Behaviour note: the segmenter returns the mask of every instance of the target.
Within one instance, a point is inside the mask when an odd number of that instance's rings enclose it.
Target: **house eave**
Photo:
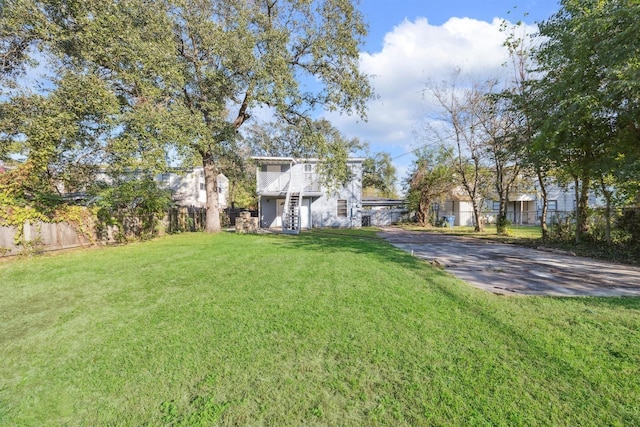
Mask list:
[[[252,156],[251,158],[260,164],[272,164],[295,163],[318,163],[322,160],[319,158],[304,158],[284,157],[262,156]],[[347,158],[347,163],[359,162],[363,162],[366,158],[354,157]]]

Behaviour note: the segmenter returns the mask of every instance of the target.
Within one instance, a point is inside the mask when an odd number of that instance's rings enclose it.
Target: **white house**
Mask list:
[[[362,196],[362,226],[388,226],[400,222],[408,213],[405,200],[371,196]]]
[[[520,193],[516,192],[510,194],[507,204],[507,218],[513,225],[539,225],[542,212],[543,201],[539,191],[536,187],[533,191]],[[439,218],[451,215],[455,216],[454,226],[474,226],[472,203],[460,187],[450,193],[443,202],[439,202],[435,208]],[[547,189],[547,222],[551,223],[566,217],[574,212],[576,208],[575,195],[572,184],[565,188],[551,183]],[[495,223],[499,210],[499,200],[489,197],[484,202],[482,209],[482,217],[486,223]],[[591,192],[589,198],[589,206],[594,207],[602,206],[603,202]]]
[[[348,158],[347,163],[352,173],[352,180],[342,188],[330,190],[323,186],[321,178],[317,171],[320,159],[299,159],[283,157],[253,157],[257,164],[257,187],[260,228],[282,228],[283,232],[298,233],[301,229],[331,227],[360,227],[362,223],[361,215],[362,201],[362,158]]]
[[[205,207],[206,201],[205,180],[203,167],[197,167],[192,170],[181,173],[169,172],[157,175],[156,180],[160,188],[167,189],[171,191],[173,201],[179,206],[186,206]],[[228,178],[222,174],[217,175],[218,195],[218,201],[220,209],[226,208],[229,183]]]

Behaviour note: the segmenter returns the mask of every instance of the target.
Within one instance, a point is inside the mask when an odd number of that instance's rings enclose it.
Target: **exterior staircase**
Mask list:
[[[282,215],[282,232],[286,234],[299,234],[301,229],[301,208],[303,197],[303,191],[305,183],[303,174],[291,172],[289,184]]]

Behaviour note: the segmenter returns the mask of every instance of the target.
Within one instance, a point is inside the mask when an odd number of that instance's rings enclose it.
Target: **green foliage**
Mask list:
[[[125,177],[112,184],[98,184],[93,190],[99,223],[99,234],[104,235],[107,231],[106,226],[116,226],[118,231],[116,238],[121,241],[129,240],[134,238],[143,239],[156,235],[158,223],[163,217],[171,202],[170,194],[165,190],[160,190],[154,180],[148,176],[137,176]]]
[[[439,218],[434,218],[430,215],[432,203],[441,199],[456,186],[455,170],[450,161],[453,152],[451,148],[441,147],[437,149],[425,148],[416,153],[417,158],[414,162],[413,167],[406,181],[407,199],[410,211],[415,212],[419,223],[423,226],[428,224],[435,225]]]
[[[363,163],[363,172],[362,181],[363,191],[368,188],[373,189],[382,197],[386,197],[393,198],[397,197],[395,185],[396,177],[396,169],[393,165],[391,157],[388,153],[376,153],[375,155],[366,157]]]
[[[640,4],[636,1],[622,0],[590,1],[564,0],[559,12],[540,25],[541,45],[535,55],[542,78],[531,85],[530,110],[537,111],[537,132],[534,150],[544,154],[545,160],[566,174],[580,187],[577,211],[577,241],[588,232],[587,195],[593,184],[612,173],[620,184],[639,173],[637,162],[640,130],[640,102],[637,79],[639,42],[634,31],[638,28],[637,17],[640,13]]]
[[[82,206],[76,206],[64,204],[49,205],[45,205],[38,203],[34,206],[23,200],[12,198],[8,192],[4,191],[0,188],[0,226],[11,227],[15,228],[14,243],[22,247],[27,250],[35,245],[37,246],[37,241],[28,241],[24,239],[24,228],[27,222],[33,225],[39,222],[52,223],[66,222],[73,226],[77,232],[88,238],[92,243],[96,243],[94,231],[94,227],[96,215],[96,211]]]
[[[23,140],[29,147],[22,151],[41,168],[48,166],[63,154],[84,158],[85,144],[96,145],[101,156],[92,155],[94,165],[104,162],[124,170],[141,169],[154,172],[166,166],[167,156],[171,153],[204,166],[206,182],[213,183],[217,174],[233,163],[238,146],[238,130],[250,117],[251,109],[262,106],[271,107],[278,118],[290,123],[308,120],[311,111],[320,106],[364,116],[366,100],[372,96],[368,78],[359,71],[359,46],[367,32],[362,17],[350,0],[299,0],[266,4],[228,0],[193,2],[178,0],[150,4],[142,0],[122,2],[48,2],[33,0],[12,0],[3,5],[3,24],[10,24],[2,34],[1,54],[8,60],[2,64],[8,70],[18,70],[24,63],[27,45],[37,54],[54,58],[54,83],[72,104],[70,109],[63,103],[53,103],[46,108],[51,113],[35,135],[29,135],[26,128],[12,138],[13,143]],[[218,211],[214,185],[207,185],[208,208]],[[105,111],[88,117],[86,111],[76,109],[83,103],[92,110],[95,105],[105,106]],[[208,231],[217,231],[220,225],[213,222],[207,225]],[[328,152],[339,158],[335,146],[328,146]],[[311,138],[309,144],[323,143],[320,138]],[[303,84],[308,79],[314,79],[314,85]],[[57,175],[62,176],[66,168],[59,168]],[[22,14],[27,4],[32,11]]]

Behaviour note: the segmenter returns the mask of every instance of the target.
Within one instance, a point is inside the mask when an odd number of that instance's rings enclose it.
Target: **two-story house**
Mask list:
[[[176,205],[189,207],[192,206],[203,208],[206,204],[206,194],[203,167],[196,167],[193,169],[179,173],[175,172],[169,172],[160,174],[156,176],[156,181],[160,188],[170,190],[172,199]],[[229,183],[228,178],[222,174],[217,175],[218,195],[218,205],[220,209],[226,208]]]
[[[321,177],[317,169],[320,159],[300,159],[281,157],[253,157],[257,164],[257,188],[260,228],[282,228],[283,232],[298,233],[301,229],[331,227],[361,227],[362,189],[362,158],[348,158],[347,163],[352,173],[352,180],[341,188],[331,190],[323,186]]]

